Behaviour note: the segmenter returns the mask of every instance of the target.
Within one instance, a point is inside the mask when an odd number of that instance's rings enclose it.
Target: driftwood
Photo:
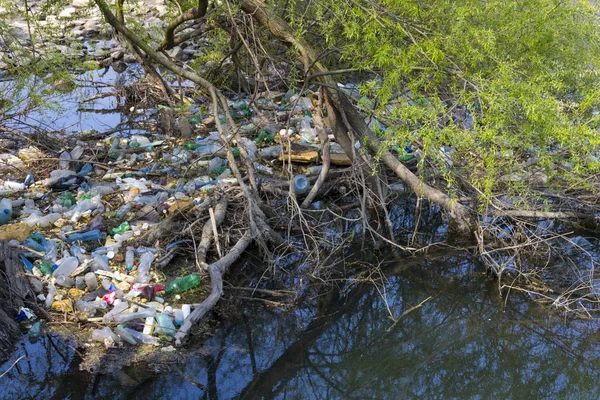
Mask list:
[[[222,296],[223,290],[223,282],[222,277],[228,267],[236,261],[252,241],[252,235],[249,230],[243,235],[233,247],[228,254],[214,263],[210,264],[208,268],[211,280],[211,294],[201,303],[194,310],[184,321],[175,336],[176,346],[182,345],[183,341],[195,323],[204,316],[215,306]]]
[[[26,275],[26,271],[18,255],[17,249],[8,246],[7,242],[0,242],[0,362],[8,359],[14,350],[14,345],[22,335],[18,324],[14,319],[20,307],[28,307],[36,310],[35,296]]]

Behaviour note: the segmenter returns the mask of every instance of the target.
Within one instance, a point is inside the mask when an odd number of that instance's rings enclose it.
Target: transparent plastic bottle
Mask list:
[[[133,345],[137,345],[137,341],[124,327],[118,326],[115,328],[115,332],[123,341]]]
[[[146,252],[141,256],[138,268],[138,271],[135,283],[148,283],[151,279],[149,272],[154,257],[151,252]]]
[[[85,284],[89,292],[90,291],[91,292],[97,289],[98,285],[96,274],[93,272],[89,272],[84,275]]]
[[[132,313],[123,313],[115,315],[111,318],[114,322],[121,323],[137,319],[152,317],[156,314],[156,309],[152,308],[148,308],[141,311],[136,312]]]
[[[133,267],[134,263],[134,252],[132,249],[128,249],[125,256],[126,266],[127,271],[131,271]]]
[[[310,183],[307,177],[303,175],[296,175],[293,180],[294,190],[296,194],[302,194],[307,193],[310,187]]]
[[[50,309],[51,306],[53,302],[56,291],[56,289],[53,283],[49,283],[48,286],[48,293],[46,296],[45,304],[45,308]]]
[[[53,273],[53,276],[56,277],[60,275],[68,276],[79,266],[79,262],[77,258],[75,257],[66,257],[68,258],[64,258],[58,267]]]
[[[104,319],[106,321],[114,321],[114,319],[113,318],[123,312],[129,307],[127,302],[121,302],[117,303],[115,300],[115,304],[112,310],[105,314]]]
[[[62,275],[62,274],[56,276],[56,284],[62,287],[69,288],[73,287],[74,285],[74,280],[68,276],[66,275]]]
[[[138,342],[145,344],[150,344],[154,345],[158,344],[158,339],[152,336],[133,330],[129,328],[123,328],[124,330],[125,331],[135,338]]]
[[[95,330],[92,333],[92,339],[96,341],[102,342],[106,345],[116,344],[121,342],[120,338],[116,336],[108,326],[104,328]]]

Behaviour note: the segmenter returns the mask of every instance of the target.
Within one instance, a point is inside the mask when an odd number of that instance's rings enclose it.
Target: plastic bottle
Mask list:
[[[36,181],[32,172],[28,172],[28,173],[23,183],[25,187],[29,187]]]
[[[311,127],[311,121],[309,117],[304,117],[300,122],[299,133],[302,139],[307,142],[309,143],[313,143],[317,136],[317,133],[315,129]]]
[[[194,288],[200,285],[202,279],[196,274],[191,274],[186,276],[179,278],[170,283],[165,290],[165,294],[178,293],[183,292]]]
[[[59,159],[59,167],[60,169],[65,170],[69,167],[69,163],[72,159],[70,152],[64,151],[60,154]]]
[[[60,199],[62,203],[63,206],[69,208],[76,204],[77,202],[76,198],[70,193],[70,192],[66,191],[61,195]]]
[[[96,274],[92,272],[89,272],[85,274],[84,278],[85,284],[89,292],[90,291],[91,292],[97,289],[98,285]]]
[[[42,331],[42,321],[38,321],[33,324],[28,333],[29,340],[31,343],[35,343],[41,337]]]
[[[154,257],[151,252],[146,252],[141,256],[140,260],[136,279],[135,283],[148,283],[151,279],[149,272]]]
[[[75,286],[76,288],[81,290],[85,290],[86,286],[86,284],[84,278],[80,277],[77,277],[75,280]]]
[[[128,302],[121,302],[117,303],[115,300],[115,304],[112,310],[105,314],[104,319],[106,321],[114,321],[114,317],[118,315],[124,311],[129,307],[127,303]]]
[[[53,273],[53,276],[56,277],[59,275],[63,275],[67,276],[71,274],[79,265],[79,260],[75,257],[66,257],[68,258],[64,258],[58,267]]]
[[[66,242],[73,243],[78,241],[85,242],[89,241],[100,240],[104,237],[103,233],[99,230],[95,229],[90,231],[70,235],[66,238]]]
[[[156,309],[152,308],[148,308],[141,311],[136,312],[132,313],[123,313],[112,316],[112,321],[119,323],[127,322],[135,319],[139,319],[143,318],[144,319],[148,317],[153,317],[156,313]]]
[[[127,221],[122,223],[118,226],[119,227],[113,228],[110,232],[110,234],[113,236],[117,234],[126,232],[130,230],[131,228],[128,222]]]
[[[87,316],[91,318],[92,317],[96,314],[97,308],[90,302],[79,300],[75,302],[75,306],[77,310],[87,315]]]
[[[97,341],[102,342],[107,346],[111,346],[112,345],[121,342],[120,338],[116,336],[108,326],[104,328],[95,330],[92,333],[92,339]]]
[[[66,275],[62,275],[62,274],[56,276],[56,284],[63,287],[68,288],[70,288],[74,286],[74,280],[68,276]]]
[[[133,345],[137,345],[137,341],[124,327],[118,326],[115,328],[115,332],[123,341]]]
[[[185,320],[191,313],[191,306],[188,304],[184,304],[183,306],[182,304],[183,320]]]
[[[167,336],[171,336],[171,337],[175,335],[176,329],[170,316],[163,312],[156,314],[155,319],[157,324],[156,333],[159,334],[163,334]]]
[[[109,280],[110,279],[104,278],[101,283],[103,288],[108,291],[111,292],[112,292],[117,290],[116,286]]]
[[[132,204],[131,203],[127,203],[125,204],[119,208],[115,215],[115,218],[122,218],[131,210],[132,206]]]
[[[49,283],[48,286],[48,293],[46,296],[45,304],[45,308],[48,309],[50,308],[53,302],[56,291],[56,289],[53,283]]]
[[[120,142],[119,138],[114,137],[111,142],[111,146],[108,152],[108,157],[114,159],[118,158],[119,152],[119,146]]]
[[[93,167],[90,163],[86,163],[80,170],[77,174],[77,176],[84,177],[86,176],[93,171]]]
[[[84,150],[82,146],[80,145],[78,145],[70,151],[70,156],[72,160],[78,160],[81,156],[82,155]]]
[[[52,264],[49,262],[45,260],[43,260],[38,267],[41,272],[45,275],[48,276],[52,275],[53,271],[52,270]]]
[[[108,264],[108,260],[103,258],[105,257],[98,255],[97,255],[93,257],[93,262],[95,269],[93,270],[97,270],[112,271]]]
[[[184,315],[183,310],[178,309],[174,311],[174,321],[176,325],[181,326],[184,320]]]
[[[11,218],[12,216],[12,201],[9,199],[4,198],[0,202],[0,225],[6,224]]]
[[[303,175],[296,175],[293,180],[294,190],[296,194],[302,194],[307,193],[310,187],[310,183],[307,177]]]
[[[133,267],[134,263],[134,252],[132,249],[128,249],[126,252],[125,258],[126,266],[127,271],[131,271]]]
[[[143,330],[143,333],[147,335],[152,335],[154,328],[154,322],[155,324],[154,316],[150,316],[145,319]]]
[[[145,344],[150,344],[154,345],[158,344],[158,339],[155,337],[133,330],[129,328],[123,328],[123,330],[130,334],[132,336],[139,342]]]

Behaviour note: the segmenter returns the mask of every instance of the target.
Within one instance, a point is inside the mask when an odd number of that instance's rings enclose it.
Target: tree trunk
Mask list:
[[[20,339],[21,335],[19,324],[15,321],[15,317],[20,307],[27,307],[36,309],[35,296],[31,289],[28,279],[25,275],[25,269],[15,249],[8,246],[7,242],[0,241],[0,362],[4,361],[10,357],[14,350],[14,344]]]

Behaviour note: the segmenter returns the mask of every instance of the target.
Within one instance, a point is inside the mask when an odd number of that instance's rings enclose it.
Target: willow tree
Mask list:
[[[135,18],[124,13],[124,0],[117,0],[114,11],[104,0],[95,0],[106,19],[137,53],[154,75],[159,73],[157,66],[196,83],[210,95],[212,112],[228,114],[226,101],[220,90],[227,82],[223,77],[228,67],[241,82],[240,87],[251,92],[269,90],[267,82],[281,68],[283,85],[303,89],[309,87],[321,92],[322,115],[364,182],[364,189],[381,209],[390,228],[384,176],[391,171],[419,196],[444,208],[454,229],[464,234],[481,233],[481,224],[492,213],[513,216],[558,218],[589,217],[597,213],[593,201],[583,201],[581,195],[595,196],[598,186],[598,81],[600,40],[596,6],[587,1],[534,0],[523,2],[500,0],[429,0],[356,0],[341,2],[332,0],[268,2],[258,0],[178,2],[161,38],[136,29]],[[247,156],[236,123],[230,119],[223,125],[216,123],[228,151],[228,158],[248,200],[251,236],[265,244],[278,241],[265,220],[251,160]],[[169,57],[166,51],[194,40],[200,35],[208,39],[205,51],[190,62],[182,63]],[[397,150],[409,145],[421,154],[415,169],[401,163]],[[234,135],[241,149],[242,163],[238,167],[229,147],[228,134]],[[337,84],[343,80],[359,83],[359,93],[350,98]],[[328,178],[326,164],[309,198],[314,198]],[[321,125],[320,136],[327,165],[329,141]],[[571,190],[567,211],[559,199]],[[490,258],[490,264],[499,275],[503,267]],[[204,68],[208,57],[220,68]],[[368,124],[364,117],[374,118],[381,124]],[[216,287],[212,304],[217,301],[221,288]],[[391,228],[387,241],[395,242]]]

